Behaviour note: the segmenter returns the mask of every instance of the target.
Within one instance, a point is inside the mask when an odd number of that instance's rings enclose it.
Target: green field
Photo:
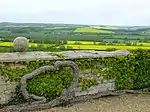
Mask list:
[[[27,23],[0,23],[0,48],[1,46],[3,50],[7,47],[12,47],[12,42],[15,38],[19,36],[23,36],[28,38],[30,43],[29,46],[31,48],[36,47],[38,48],[34,50],[41,50],[45,49],[47,50],[51,49],[49,47],[55,46],[55,48],[68,49],[87,49],[94,50],[117,49],[135,49],[140,48],[145,49],[149,49],[150,45],[150,27],[146,26],[134,26],[130,27],[120,26],[113,26],[93,25],[85,25],[65,24],[57,24]]]

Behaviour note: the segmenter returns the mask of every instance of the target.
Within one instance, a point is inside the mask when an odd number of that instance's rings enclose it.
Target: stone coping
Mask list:
[[[13,62],[28,61],[45,60],[53,60],[70,59],[85,58],[89,58],[106,57],[113,57],[117,55],[117,56],[121,55],[126,56],[130,54],[130,52],[126,50],[119,50],[108,52],[110,51],[92,51],[86,50],[82,50],[80,51],[71,51],[55,52],[45,52],[41,51],[35,52],[22,52],[6,53],[0,53],[0,62]]]

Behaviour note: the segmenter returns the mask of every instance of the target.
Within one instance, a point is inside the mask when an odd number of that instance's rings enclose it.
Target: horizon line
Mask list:
[[[86,24],[72,23],[68,23],[54,22],[21,22],[7,21],[1,21],[0,23],[9,23],[22,24],[59,24],[72,25],[83,25],[88,26],[86,25],[91,26],[121,26],[128,27],[132,26],[136,27],[145,26],[150,26],[150,25],[118,25],[104,24]]]

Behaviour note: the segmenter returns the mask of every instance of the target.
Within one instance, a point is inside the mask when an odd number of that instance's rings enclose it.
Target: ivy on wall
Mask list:
[[[117,89],[138,89],[148,87],[150,86],[150,50],[139,50],[130,51],[134,54],[133,55],[125,56],[118,56],[110,58],[99,58],[79,59],[73,60],[79,67],[80,73],[82,73],[86,71],[86,70],[90,70],[91,74],[95,75],[103,81],[105,79],[115,79]],[[73,76],[72,71],[68,68],[59,68],[53,72],[49,72],[43,73],[40,75],[36,77],[31,80],[28,80],[28,91],[39,96],[43,96],[47,98],[50,100],[60,95],[63,89],[68,87],[71,83]],[[49,61],[45,60],[47,61],[25,62],[21,62],[20,64],[25,66],[23,68],[17,67],[19,68],[12,68],[8,66],[8,63],[1,63],[0,74],[5,76],[9,78],[9,80],[12,80],[19,81],[22,76],[33,71],[34,70],[40,67],[45,65],[49,65],[53,64],[53,61]],[[98,84],[97,80],[93,79],[81,78],[79,80],[79,86],[83,89],[81,90],[85,90],[87,89],[93,85],[97,85]],[[100,78],[103,77],[102,79]]]

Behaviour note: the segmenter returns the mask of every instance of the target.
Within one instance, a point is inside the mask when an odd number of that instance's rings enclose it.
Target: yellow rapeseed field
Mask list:
[[[90,41],[77,41],[78,42],[82,44],[83,45],[94,45],[94,42]],[[137,45],[141,45],[142,43],[142,46],[146,47],[150,47],[150,43],[138,42],[137,41]],[[67,41],[68,46],[69,45],[71,45],[75,44],[76,41],[71,41]],[[95,42],[95,44],[100,44],[100,42]],[[120,45],[119,43],[114,44],[117,46]],[[125,45],[125,44],[121,44],[122,45],[126,46]],[[132,42],[132,44],[133,44],[133,43]]]
[[[97,29],[93,29],[89,27],[85,28],[78,28],[73,32],[79,32],[83,33],[83,32],[96,33],[115,33],[111,31],[101,30]]]
[[[13,46],[13,43],[11,42],[0,42],[0,46],[4,46],[7,47]],[[29,43],[29,47],[38,47],[36,46],[41,45],[36,43]],[[46,48],[47,47],[49,47],[55,44],[41,44],[42,45],[42,46]]]
[[[65,45],[66,49],[67,47],[68,46],[72,47],[72,49],[77,49],[88,50],[86,49],[91,50],[100,50],[113,49],[113,48],[122,50],[131,49],[131,50],[134,49],[139,49],[137,48],[146,49],[150,49],[150,47],[145,47],[147,46],[143,47],[145,46],[116,46],[106,45],[108,46],[105,45]]]
[[[13,43],[11,42],[0,42],[0,46],[4,46],[8,47],[13,45]]]
[[[88,45],[94,45],[94,42],[90,41],[77,41],[80,42],[81,44]],[[68,45],[73,44],[75,44],[76,41],[67,41],[67,43]],[[96,44],[99,44],[101,42],[96,42]]]
[[[121,46],[117,45],[113,46],[115,45],[98,45],[99,42],[96,42],[97,45],[94,45],[93,42],[83,41],[78,41],[82,44],[81,45],[77,45],[73,44],[76,42],[74,41],[68,41],[68,43],[64,45],[66,47],[64,48],[71,47],[73,48],[71,49],[77,49],[88,50],[86,49],[91,50],[99,50],[114,49],[114,48],[117,49],[123,50],[128,49],[132,49],[130,50],[135,49],[141,48],[144,49],[150,49],[150,43],[143,43],[142,42],[143,46],[131,46],[119,45]],[[38,45],[42,45],[43,48],[46,48],[51,46],[55,44],[41,44],[33,43],[29,43],[29,47],[37,47]],[[4,46],[8,47],[13,45],[13,43],[11,42],[0,42],[0,46]],[[142,43],[137,43],[140,44]]]

